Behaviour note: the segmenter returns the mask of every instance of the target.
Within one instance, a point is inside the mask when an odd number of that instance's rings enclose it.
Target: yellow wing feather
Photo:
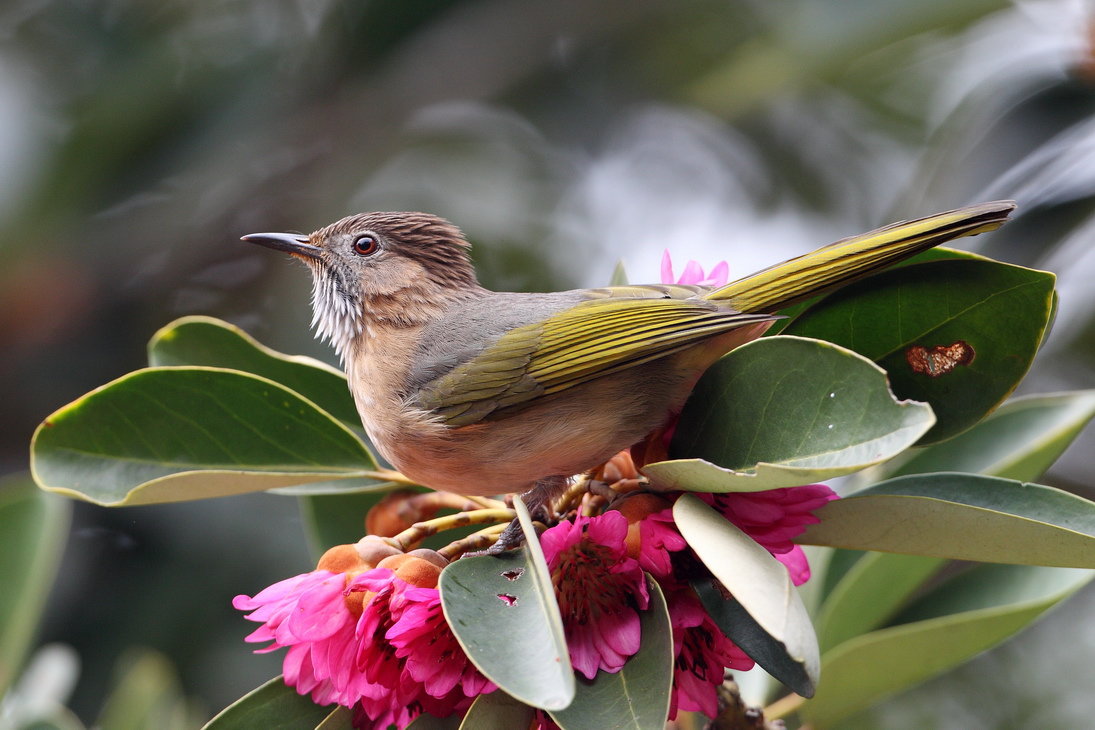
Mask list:
[[[690,296],[686,299],[633,297],[629,287],[618,292],[624,296],[589,299],[537,323],[511,329],[485,351],[420,389],[415,404],[436,413],[447,425],[460,426],[476,422],[497,409],[513,406],[534,398],[570,388],[574,385],[675,352],[716,334],[749,324],[771,320],[769,315],[743,314],[695,297],[693,291],[672,292]]]

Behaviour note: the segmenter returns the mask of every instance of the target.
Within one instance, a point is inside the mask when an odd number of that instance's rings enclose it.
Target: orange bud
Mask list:
[[[354,545],[338,545],[327,550],[320,559],[317,566],[317,570],[326,570],[337,573],[356,573],[366,570],[370,567],[358,552]]]
[[[628,531],[625,541],[629,557],[638,559],[641,549],[641,533],[639,523],[649,515],[663,510],[672,507],[672,503],[662,497],[646,492],[639,492],[630,495],[620,500],[615,508],[623,514],[628,522]]]
[[[404,554],[385,558],[377,567],[392,569],[397,577],[406,582],[417,587],[428,588],[436,588],[441,569],[438,565],[417,555]]]

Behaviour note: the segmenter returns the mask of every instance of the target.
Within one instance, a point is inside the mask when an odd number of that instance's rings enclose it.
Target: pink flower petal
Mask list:
[[[667,249],[663,252],[663,256],[661,261],[660,272],[661,283],[666,284],[671,284],[675,283],[671,258],[669,250]]]
[[[717,263],[713,269],[708,274],[706,283],[711,286],[718,287],[724,286],[729,281],[729,268],[728,264],[725,260]]]
[[[802,548],[796,545],[789,551],[785,553],[774,554],[775,558],[786,566],[792,580],[793,584],[797,586],[802,585],[808,581],[811,575],[809,564]]]
[[[695,260],[689,260],[677,283],[689,285],[694,284],[698,284],[704,280],[704,273],[702,268]]]

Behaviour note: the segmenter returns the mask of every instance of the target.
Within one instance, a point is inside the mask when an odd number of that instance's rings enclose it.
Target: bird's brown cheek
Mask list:
[[[377,260],[365,270],[362,276],[362,288],[367,295],[378,296],[388,296],[405,289],[413,287],[421,287],[425,282],[426,272],[419,264],[400,258],[391,258],[384,260]]]

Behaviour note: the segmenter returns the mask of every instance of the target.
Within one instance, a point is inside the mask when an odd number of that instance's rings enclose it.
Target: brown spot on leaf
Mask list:
[[[515,581],[522,576],[524,572],[524,568],[515,568],[513,569],[507,570],[501,573],[502,576],[511,581]]]
[[[912,346],[906,350],[906,359],[914,373],[927,374],[931,378],[936,378],[951,372],[956,366],[969,364],[974,360],[975,354],[974,348],[962,339],[950,345],[939,345],[929,348],[917,345]]]

